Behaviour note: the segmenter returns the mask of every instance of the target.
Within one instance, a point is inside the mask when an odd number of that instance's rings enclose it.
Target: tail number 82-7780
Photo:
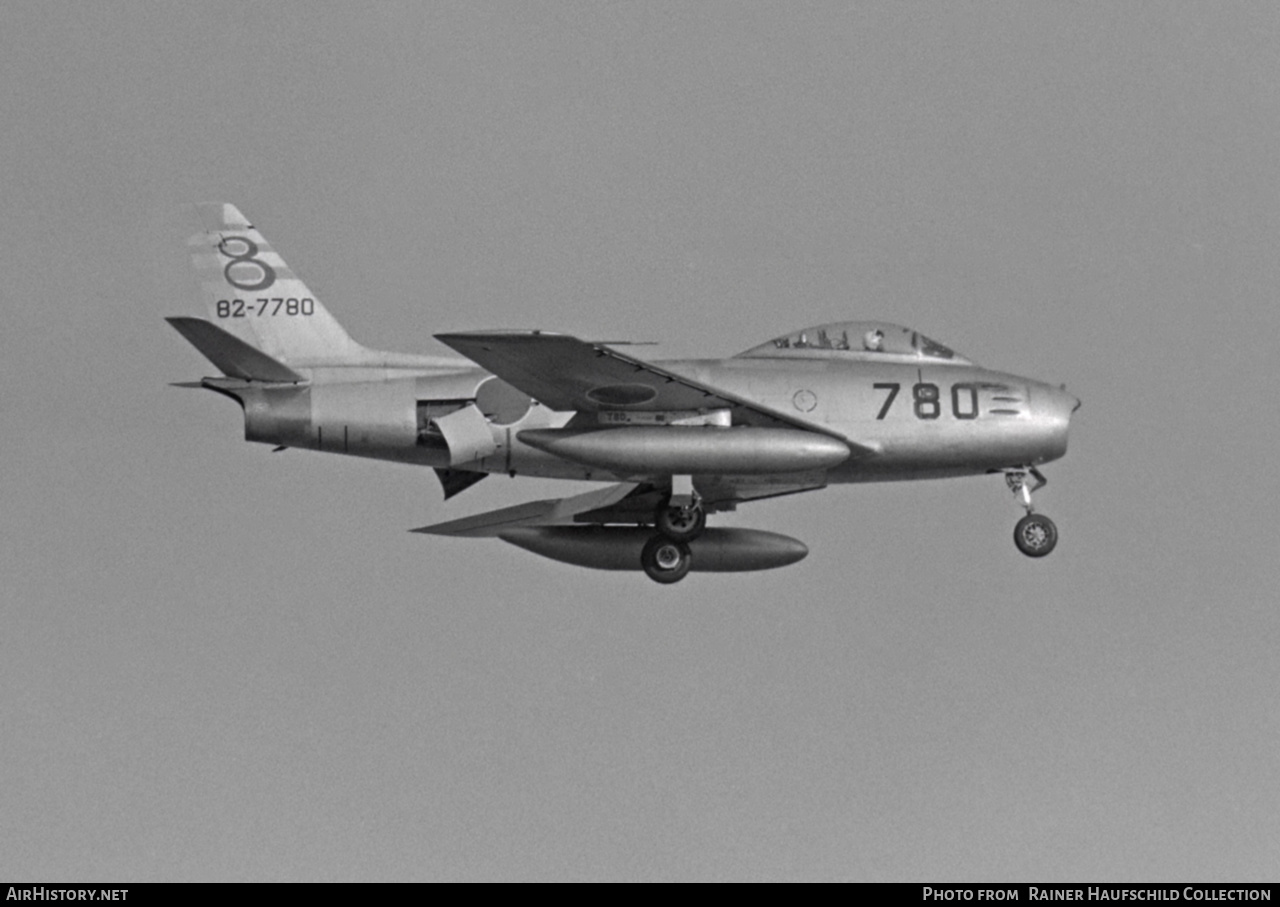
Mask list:
[[[218,300],[216,304],[216,313],[219,318],[235,318],[285,315],[290,316],[311,316],[314,312],[315,306],[314,299],[307,297],[302,298],[260,297],[247,302],[242,299]]]

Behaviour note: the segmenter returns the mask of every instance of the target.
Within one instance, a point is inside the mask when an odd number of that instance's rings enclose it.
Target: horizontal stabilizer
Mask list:
[[[305,380],[303,376],[273,358],[213,324],[202,319],[177,315],[165,319],[225,375],[237,378],[270,382],[299,382]]]

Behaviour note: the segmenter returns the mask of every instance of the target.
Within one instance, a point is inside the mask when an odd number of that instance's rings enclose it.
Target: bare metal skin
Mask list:
[[[983,368],[917,332],[885,322],[850,321],[805,328],[726,359],[648,362],[629,354],[624,345],[586,342],[567,335],[532,331],[491,331],[437,336],[465,360],[374,351],[356,344],[233,205],[195,208],[203,227],[188,240],[210,318],[172,317],[168,321],[223,373],[197,383],[239,401],[244,410],[247,441],[410,463],[436,468],[448,499],[491,473],[610,482],[609,487],[559,500],[533,502],[415,530],[437,535],[497,537],[543,556],[598,569],[642,569],[659,583],[678,582],[687,572],[768,569],[795,562],[808,552],[798,540],[754,530],[705,532],[706,516],[752,500],[847,483],[1003,473],[1027,512],[1014,533],[1019,549],[1032,558],[1047,555],[1057,543],[1057,528],[1031,506],[1031,492],[1045,482],[1037,467],[1065,455],[1071,414],[1081,405],[1070,393],[1039,381]]]

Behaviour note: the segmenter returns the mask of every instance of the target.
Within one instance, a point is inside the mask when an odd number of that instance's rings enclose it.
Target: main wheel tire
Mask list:
[[[671,584],[683,579],[691,568],[691,553],[689,547],[685,542],[668,538],[662,535],[656,535],[647,542],[641,554],[641,563],[647,575],[653,580],[662,584]]]
[[[655,515],[655,528],[668,539],[687,542],[696,539],[704,532],[706,524],[706,513],[702,505],[686,508],[671,505],[665,502],[657,508]]]
[[[1014,540],[1019,550],[1028,557],[1038,558],[1048,555],[1056,546],[1058,539],[1058,532],[1055,524],[1048,517],[1038,514],[1028,514],[1017,522],[1014,533]]]

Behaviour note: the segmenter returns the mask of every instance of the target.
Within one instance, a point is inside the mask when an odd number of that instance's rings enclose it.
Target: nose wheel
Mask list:
[[[1026,514],[1015,526],[1014,541],[1019,550],[1028,557],[1039,558],[1048,555],[1056,546],[1058,539],[1058,530],[1053,521],[1046,516],[1036,513],[1032,501],[1032,493],[1047,484],[1047,480],[1034,466],[1027,470],[1006,470],[1005,475],[1006,483],[1012,492],[1020,498]],[[1035,485],[1028,485],[1027,480],[1028,473],[1035,481]]]
[[[1040,514],[1029,513],[1017,522],[1014,532],[1014,541],[1020,551],[1028,557],[1038,558],[1048,555],[1056,546],[1058,535],[1056,525],[1047,517]]]

